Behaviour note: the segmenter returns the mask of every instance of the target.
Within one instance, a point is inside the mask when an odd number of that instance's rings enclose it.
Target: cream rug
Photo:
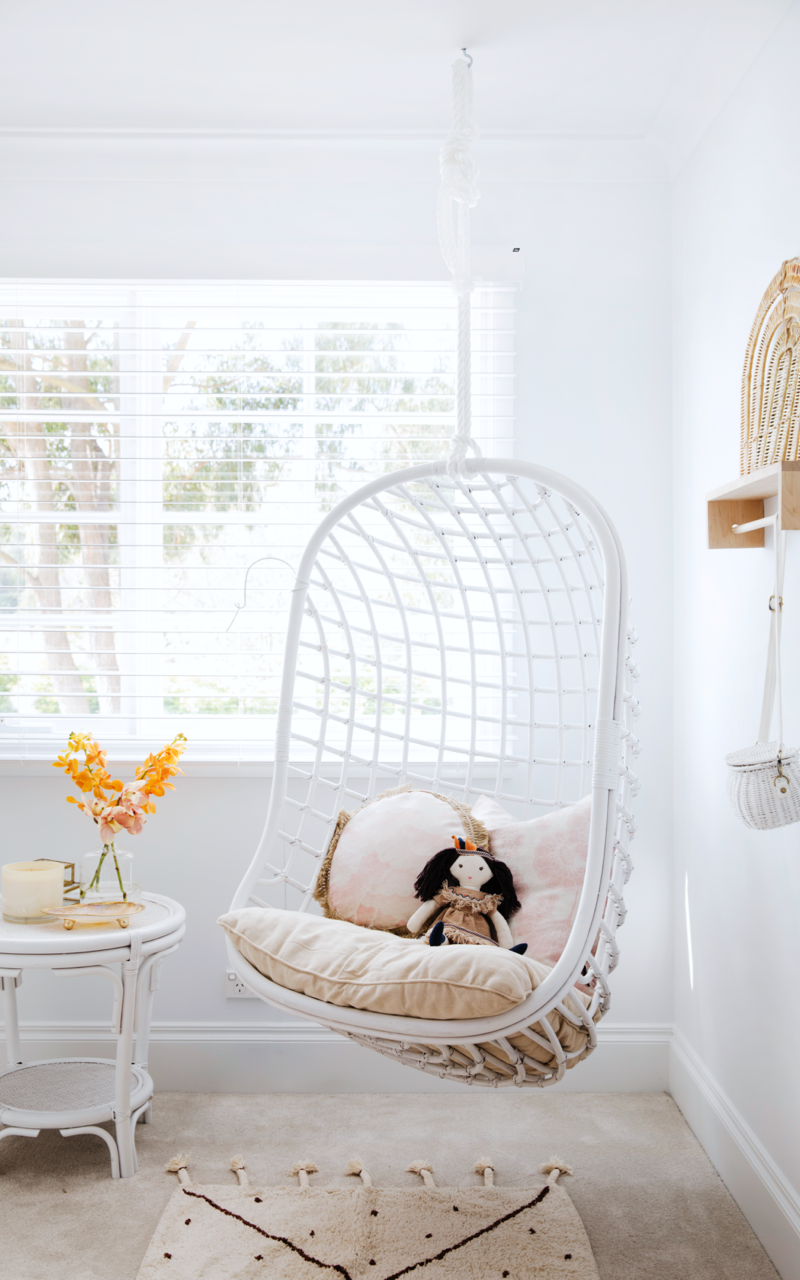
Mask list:
[[[419,1175],[424,1185],[403,1190],[373,1188],[370,1176],[356,1160],[346,1170],[358,1180],[352,1189],[326,1189],[309,1183],[318,1168],[310,1163],[296,1165],[289,1176],[299,1178],[299,1187],[259,1189],[250,1185],[240,1157],[230,1162],[239,1185],[196,1185],[191,1182],[187,1157],[176,1157],[167,1168],[181,1179],[153,1235],[137,1280],[298,1280],[368,1280],[397,1280],[406,1276],[452,1280],[599,1280],[594,1258],[581,1219],[557,1178],[571,1169],[555,1159],[542,1167],[545,1185],[512,1189],[495,1187],[491,1160],[474,1165],[483,1184],[465,1188],[436,1188],[431,1167],[422,1161],[411,1165],[408,1171]]]

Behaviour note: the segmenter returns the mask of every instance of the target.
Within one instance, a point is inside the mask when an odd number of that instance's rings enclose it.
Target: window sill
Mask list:
[[[256,778],[271,779],[274,772],[274,760],[237,760],[217,758],[187,760],[183,758],[179,764],[186,778]],[[21,777],[55,777],[51,756],[10,757],[0,757],[0,778]],[[135,754],[114,756],[109,762],[110,769],[124,778],[129,776],[147,753],[145,749]],[[440,776],[440,785],[463,785],[464,767],[445,765]],[[472,775],[475,782],[488,781],[493,787],[497,767],[492,764],[473,765]],[[413,773],[430,773],[433,781],[434,762],[409,762]],[[369,768],[351,765],[347,776],[352,781],[369,776]],[[339,767],[334,763],[321,767],[322,776],[337,778]],[[517,770],[507,765],[503,771],[508,778]],[[300,768],[310,768],[310,762],[298,762]],[[385,786],[396,785],[387,780]]]

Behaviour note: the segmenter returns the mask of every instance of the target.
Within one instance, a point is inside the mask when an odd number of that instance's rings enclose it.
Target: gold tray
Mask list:
[[[116,902],[98,902],[79,904],[71,904],[58,907],[43,908],[42,913],[61,920],[64,928],[68,930],[72,929],[76,923],[93,924],[116,921],[120,928],[128,928],[129,918],[145,909],[145,904],[120,900]]]

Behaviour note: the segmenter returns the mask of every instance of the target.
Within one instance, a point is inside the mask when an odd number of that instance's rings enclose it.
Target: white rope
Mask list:
[[[188,1173],[189,1154],[179,1154],[172,1159],[166,1167],[166,1171],[176,1173],[182,1186],[191,1186],[191,1180]]]
[[[409,1165],[406,1171],[411,1173],[418,1174],[422,1179],[425,1186],[435,1188],[436,1185],[433,1176],[433,1169],[429,1162],[416,1161]]]
[[[484,1185],[490,1187],[494,1187],[494,1168],[492,1162],[485,1158],[476,1162],[474,1166],[474,1171],[479,1174],[482,1174],[484,1178]]]
[[[364,1168],[360,1161],[356,1160],[350,1160],[347,1165],[345,1173],[349,1176],[356,1176],[360,1177],[362,1183],[365,1188],[372,1188],[372,1180],[370,1174]]]
[[[305,1188],[310,1187],[309,1174],[318,1173],[318,1168],[315,1163],[306,1161],[296,1163],[288,1173],[286,1177],[298,1177],[300,1188]]]
[[[477,186],[478,168],[471,154],[471,144],[478,132],[473,116],[471,58],[466,56],[453,64],[453,123],[440,152],[441,183],[437,206],[437,220],[440,245],[445,262],[453,277],[453,285],[458,298],[457,337],[456,431],[447,467],[448,476],[454,477],[463,473],[467,452],[470,447],[477,457],[483,456],[471,433],[471,280],[469,222],[469,209],[477,204],[480,194]],[[456,203],[457,229],[454,229],[452,202]]]
[[[780,658],[784,571],[785,565],[786,533],[780,530],[776,521],[774,527],[775,588],[769,604],[771,614],[768,656],[758,742],[769,742],[774,708],[777,699],[777,736],[779,753],[783,746],[782,696]]]
[[[550,1162],[543,1164],[540,1168],[541,1173],[545,1175],[549,1175],[548,1180],[549,1185],[555,1185],[560,1175],[563,1174],[568,1176],[572,1174],[572,1168],[568,1165],[556,1157],[552,1157]]]

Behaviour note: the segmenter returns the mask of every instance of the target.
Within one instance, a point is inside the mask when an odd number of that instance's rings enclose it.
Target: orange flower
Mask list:
[[[175,786],[167,779],[181,772],[176,763],[186,748],[187,740],[183,734],[179,734],[157,754],[151,754],[135,772],[135,782],[128,784],[112,778],[107,768],[106,753],[87,733],[73,733],[69,736],[67,750],[53,762],[53,767],[62,769],[82,793],[92,792],[94,798],[89,804],[68,795],[67,802],[75,804],[100,826],[100,834],[104,844],[111,844],[121,829],[131,834],[140,833],[148,815],[156,813],[156,805],[150,800],[151,795],[162,796]],[[83,753],[83,766],[76,758]]]

